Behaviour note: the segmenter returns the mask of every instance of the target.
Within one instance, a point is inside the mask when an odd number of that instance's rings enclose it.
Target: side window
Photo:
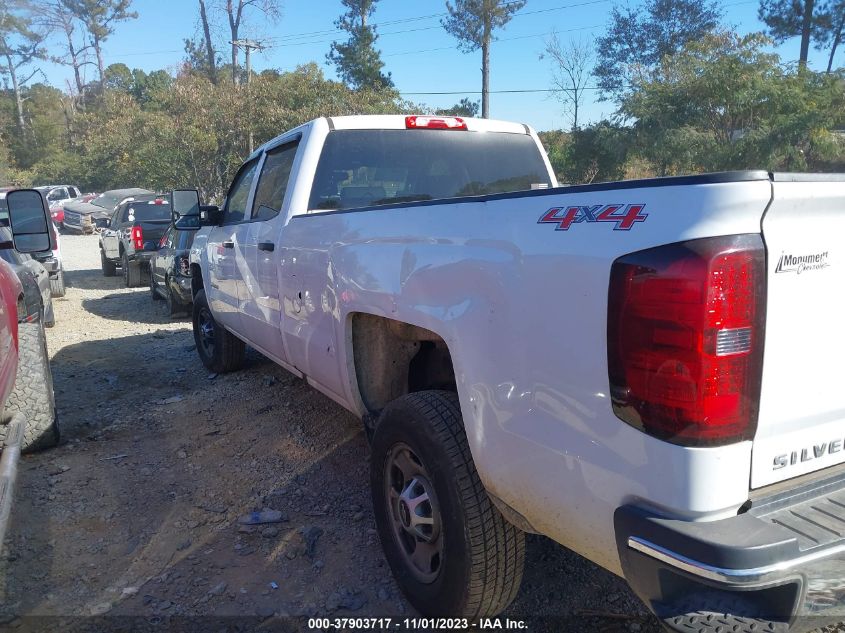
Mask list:
[[[121,208],[120,207],[114,212],[110,221],[110,228],[115,228],[119,225],[120,221]]]
[[[223,224],[229,224],[241,222],[246,218],[246,210],[247,201],[257,163],[257,159],[242,167],[229,190],[226,199],[226,203],[223,214]]]
[[[252,219],[261,220],[269,220],[275,217],[281,210],[298,144],[295,142],[278,147],[268,152],[260,174],[251,215]]]
[[[48,201],[56,201],[61,200],[67,197],[65,189],[61,188],[55,188],[48,193],[47,198]]]

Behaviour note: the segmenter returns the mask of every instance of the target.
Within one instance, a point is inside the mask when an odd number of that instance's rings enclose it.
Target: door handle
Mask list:
[[[221,243],[224,248],[228,248],[230,249],[234,248],[234,242],[232,241],[225,241]]]
[[[272,242],[259,242],[257,246],[259,250],[264,251],[273,252],[274,250],[274,243]]]

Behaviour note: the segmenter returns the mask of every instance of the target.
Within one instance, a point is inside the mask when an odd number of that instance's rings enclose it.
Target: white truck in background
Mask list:
[[[283,134],[254,152],[236,175],[222,208],[201,206],[196,190],[174,190],[171,203],[177,229],[199,229],[192,252],[194,330],[199,356],[213,372],[237,369],[249,344],[363,419],[371,442],[371,482],[375,516],[386,557],[403,592],[421,614],[457,617],[469,625],[508,606],[520,587],[526,531],[542,533],[624,578],[672,631],[805,630],[845,618],[845,401],[841,396],[845,301],[845,175],[783,174],[748,171],[559,188],[535,132],[521,124],[445,117],[355,116],[318,119]]]

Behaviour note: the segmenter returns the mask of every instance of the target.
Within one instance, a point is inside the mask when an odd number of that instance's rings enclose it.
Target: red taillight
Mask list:
[[[467,130],[467,124],[461,117],[440,117],[416,115],[406,116],[405,121],[407,129],[437,129],[460,130]]]
[[[131,232],[131,237],[135,250],[143,250],[144,245],[143,238],[143,231],[141,226],[136,225],[132,227]]]
[[[612,404],[617,417],[653,436],[678,444],[698,446],[724,444],[751,438],[755,432],[761,381],[765,295],[765,254],[760,235],[742,235],[689,241],[641,251],[616,259],[611,270],[608,313],[608,363]]]

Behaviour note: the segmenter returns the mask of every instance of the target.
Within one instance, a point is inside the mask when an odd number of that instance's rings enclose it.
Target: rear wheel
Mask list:
[[[63,267],[62,269],[61,265],[55,278],[51,277],[50,282],[51,295],[55,298],[64,297],[66,293]]]
[[[141,282],[141,275],[140,266],[135,262],[131,262],[129,261],[126,253],[124,252],[122,256],[122,272],[125,286],[130,288],[139,286]]]
[[[188,316],[190,310],[190,306],[181,301],[173,288],[171,279],[168,277],[165,278],[165,284],[166,300],[169,314],[171,318],[175,318]]]
[[[245,344],[215,321],[208,304],[204,290],[200,290],[194,298],[193,311],[193,330],[197,351],[204,365],[211,371],[221,373],[232,371],[240,368],[243,362],[245,350]]]
[[[101,265],[103,276],[109,277],[115,276],[116,272],[116,265],[106,257],[102,248],[100,252],[101,258]]]
[[[19,361],[14,390],[8,398],[4,413],[4,424],[0,426],[0,442],[4,442],[8,420],[17,412],[23,413],[26,418],[26,424],[22,447],[23,452],[42,450],[59,444],[60,436],[54,396],[52,376],[46,342],[46,337],[42,322],[19,324]]]
[[[149,277],[149,285],[152,299],[158,301],[164,298],[158,293],[152,272],[152,265],[151,270]]]
[[[427,391],[408,394],[390,403],[382,412],[373,435],[371,459],[371,490],[379,535],[387,560],[400,587],[412,605],[424,616],[445,616],[471,619],[496,615],[510,604],[518,592],[523,572],[525,546],[523,532],[507,522],[491,502],[477,474],[469,449],[456,393],[441,391]]]

